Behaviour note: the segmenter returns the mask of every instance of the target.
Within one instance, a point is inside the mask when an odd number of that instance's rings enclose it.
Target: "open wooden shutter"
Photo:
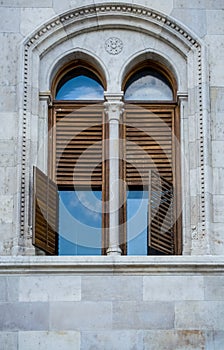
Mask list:
[[[125,122],[126,132],[126,181],[128,185],[148,185],[148,176],[149,170],[157,169],[162,177],[169,181],[173,181],[173,156],[172,148],[173,110],[173,106],[168,106],[159,109],[152,106],[148,107],[132,105],[126,105],[126,118]]]
[[[149,171],[149,201],[148,218],[149,222],[148,227],[148,240],[149,254],[174,254],[174,211],[173,184],[161,177],[157,172],[153,171]]]
[[[33,245],[51,255],[57,255],[57,239],[58,217],[58,198],[57,185],[52,181],[41,171],[38,168],[34,167],[33,172],[33,235]]]
[[[80,185],[89,185],[102,186],[102,154],[103,118],[102,116],[103,112],[102,106],[96,105],[76,106],[72,106],[68,109],[61,104],[55,107],[56,142],[55,169],[55,179],[58,185],[63,185],[71,186],[75,184]]]

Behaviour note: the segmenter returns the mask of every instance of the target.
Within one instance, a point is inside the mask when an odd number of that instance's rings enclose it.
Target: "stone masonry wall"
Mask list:
[[[224,342],[224,289],[223,261],[211,259],[187,259],[183,262],[179,257],[168,262],[167,258],[155,258],[148,262],[142,258],[138,262],[141,268],[133,268],[130,258],[128,262],[120,258],[115,261],[106,258],[98,259],[90,258],[85,263],[78,259],[39,258],[32,262],[26,259],[17,259],[17,269],[10,259],[1,259],[0,278],[0,350],[43,350],[48,349],[81,350],[132,350],[222,350]]]

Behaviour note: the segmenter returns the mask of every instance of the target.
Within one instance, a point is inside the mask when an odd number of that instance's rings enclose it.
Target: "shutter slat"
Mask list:
[[[102,115],[103,112],[102,107],[95,107],[91,108],[84,108],[79,111],[70,113],[66,115],[69,112],[62,113],[61,111],[56,113],[56,180],[59,185],[88,184],[102,184],[102,136],[103,132]]]
[[[33,239],[33,245],[51,255],[57,254],[57,241],[58,219],[58,197],[57,188],[56,184],[51,181],[45,174],[41,172],[38,168],[34,167],[33,176]]]
[[[149,219],[148,228],[149,228],[148,235],[148,243],[149,247],[163,254],[174,254],[174,225],[173,218],[173,188],[172,183],[161,177],[157,172],[153,171],[149,171],[149,198],[148,215]]]
[[[126,108],[126,180],[128,185],[137,185],[141,184],[146,185],[148,184],[148,174],[149,170],[157,169],[158,172],[165,178],[170,181],[172,181],[172,164],[173,160],[172,153],[172,112],[158,112],[152,113],[136,106],[134,112],[131,107],[128,108]]]

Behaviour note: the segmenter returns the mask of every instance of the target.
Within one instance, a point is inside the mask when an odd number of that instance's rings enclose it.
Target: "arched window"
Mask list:
[[[126,249],[128,255],[169,254],[181,254],[181,242],[180,225],[177,220],[178,186],[180,178],[178,162],[179,139],[179,124],[177,110],[175,81],[162,66],[153,62],[145,62],[143,66],[134,68],[124,81],[124,91],[125,111],[123,129],[124,140],[123,147],[123,152],[125,160],[124,180],[127,186],[126,197],[123,199],[125,203],[122,214],[127,222],[126,231]]]
[[[85,68],[81,67],[70,71],[62,77],[58,84],[57,84],[55,100],[64,100],[79,101],[84,100],[95,101],[99,100],[104,101],[104,89],[98,77],[92,72]]]
[[[45,192],[49,193],[47,207],[52,210],[41,216],[48,216],[42,222],[49,221],[50,217],[57,224],[53,231],[49,226],[42,231],[41,224],[36,224],[36,240],[35,244],[50,254],[67,255],[98,255],[102,254],[104,218],[102,215],[104,202],[103,197],[105,192],[105,172],[103,160],[105,149],[103,140],[106,132],[103,109],[104,91],[105,87],[100,76],[96,70],[84,62],[76,62],[64,68],[55,78],[53,86],[54,102],[49,111],[49,167],[48,172],[51,179],[57,185],[57,195],[51,193],[49,187]],[[41,171],[36,176],[42,183],[47,181],[41,179]],[[57,209],[53,204],[58,196]],[[44,231],[45,237],[39,238]],[[41,239],[43,244],[38,244]]]
[[[125,101],[173,101],[173,92],[170,83],[166,77],[162,74],[157,71],[150,68],[143,68],[138,71],[134,74],[131,77],[127,82],[125,86],[125,96],[124,94]]]
[[[69,255],[100,255],[110,251],[111,246],[116,241],[118,251],[125,255],[181,254],[180,223],[176,220],[179,197],[179,188],[178,143],[179,127],[175,80],[161,65],[148,61],[143,65],[135,67],[126,77],[123,84],[125,108],[119,126],[118,122],[119,110],[112,108],[112,122],[105,120],[104,109],[108,107],[109,101],[104,105],[104,93],[106,89],[104,81],[97,71],[88,65],[83,64],[71,64],[56,76],[52,89],[54,96],[53,106],[49,110],[49,174],[50,180],[37,169],[35,171],[36,187],[36,219],[34,244],[50,254]],[[113,167],[113,159],[118,159],[112,151],[117,148],[119,136],[120,162],[119,176],[123,181],[111,181],[115,175],[114,169],[119,169],[118,163]],[[111,201],[113,195],[118,198],[120,208],[112,218]],[[115,227],[119,237],[115,241],[112,232]],[[116,183],[112,191],[111,183]]]

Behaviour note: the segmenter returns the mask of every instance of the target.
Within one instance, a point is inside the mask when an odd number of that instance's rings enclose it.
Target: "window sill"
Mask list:
[[[69,274],[108,275],[117,275],[121,274],[130,275],[147,275],[145,274],[156,275],[160,274],[164,275],[177,274],[175,275],[187,274],[224,274],[224,256],[167,256],[163,257],[153,256],[118,256],[114,257],[106,256],[66,256],[60,257],[56,256],[52,257],[46,256],[4,256],[0,257],[0,274],[51,274],[55,275],[60,274]]]

